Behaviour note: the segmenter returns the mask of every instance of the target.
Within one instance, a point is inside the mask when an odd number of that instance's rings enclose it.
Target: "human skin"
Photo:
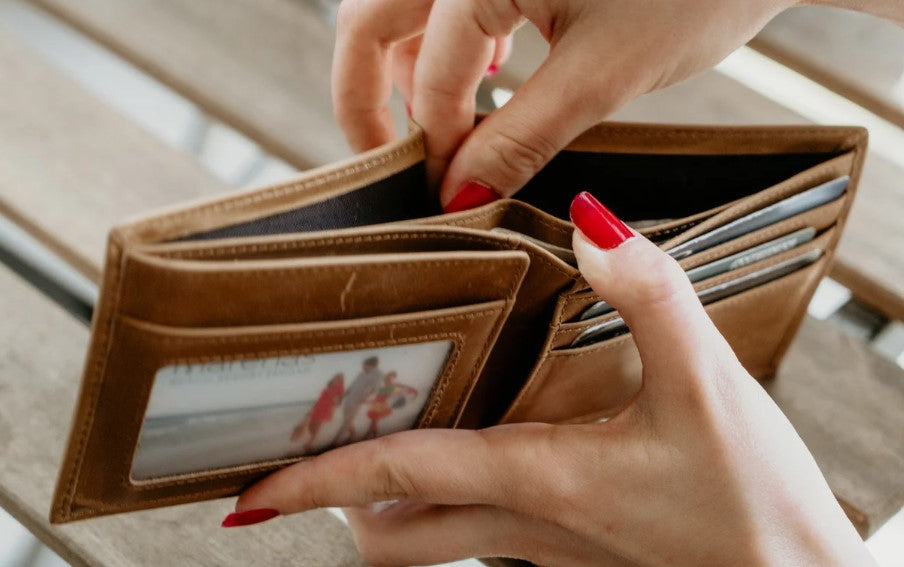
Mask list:
[[[361,152],[392,140],[395,136],[388,107],[394,81],[426,135],[428,171],[446,205],[472,180],[493,190],[499,197],[513,194],[577,135],[638,96],[674,84],[712,67],[755,35],[774,16],[793,5],[820,4],[868,12],[904,23],[904,0],[343,0],[339,10],[333,77],[333,96],[336,116],[354,150]],[[550,55],[507,104],[474,128],[475,93],[489,66],[501,62],[510,48],[507,42],[514,30],[526,23],[536,26],[550,44]]]
[[[426,565],[470,557],[499,556],[521,558],[543,565],[872,565],[873,560],[833,496],[808,449],[772,400],[743,367],[709,318],[679,265],[645,238],[636,235],[597,202],[583,193],[572,206],[572,217],[578,227],[572,245],[587,283],[622,314],[631,329],[643,363],[643,388],[628,407],[608,422],[580,425],[514,424],[479,430],[413,430],[338,449],[274,473],[243,492],[226,525],[243,524],[243,518],[291,514],[325,506],[344,506],[360,552],[374,565]],[[385,510],[368,504],[400,500]]]
[[[345,506],[358,545],[367,561],[377,565],[429,564],[476,556],[508,556],[550,565],[873,565],[873,560],[839,507],[808,450],[783,414],[740,364],[695,297],[688,281],[675,262],[642,237],[627,238],[609,212],[585,199],[578,202],[574,248],[584,278],[628,322],[643,362],[643,388],[627,408],[607,423],[580,425],[514,424],[477,431],[409,431],[338,449],[275,473],[247,490],[238,500],[233,524],[327,506]],[[797,2],[768,0],[344,0],[340,13],[334,79],[336,114],[354,148],[361,151],[393,139],[387,104],[394,77],[427,135],[429,169],[447,205],[472,181],[499,195],[511,195],[576,135],[635,97],[682,80],[712,66],[749,39],[778,13]],[[550,57],[506,105],[473,129],[474,93],[489,64],[504,60],[508,36],[527,20],[538,27],[551,44]],[[904,22],[904,2],[888,0],[818,2],[868,12]],[[369,504],[399,499],[389,508]]]

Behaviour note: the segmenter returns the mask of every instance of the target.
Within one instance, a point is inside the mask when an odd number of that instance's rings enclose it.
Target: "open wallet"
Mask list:
[[[571,251],[570,202],[577,193],[588,190],[621,218],[670,253],[687,270],[706,309],[750,373],[759,380],[772,377],[803,319],[809,299],[829,267],[853,199],[865,157],[867,132],[855,127],[698,127],[604,123],[581,135],[513,197],[467,211],[446,215],[426,181],[422,133],[415,127],[404,139],[345,161],[305,173],[291,182],[190,203],[128,221],[112,230],[77,408],[52,507],[51,521],[59,522],[233,495],[269,472],[340,445],[411,428],[476,428],[511,422],[575,423],[606,420],[626,405],[641,385],[641,363],[628,328],[582,278]]]

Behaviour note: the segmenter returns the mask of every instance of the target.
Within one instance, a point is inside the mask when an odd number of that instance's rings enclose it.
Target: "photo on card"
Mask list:
[[[132,464],[131,477],[137,481],[182,474],[217,470],[267,461],[316,454],[329,449],[415,427],[437,380],[443,373],[454,343],[447,340],[359,350],[193,364],[168,365],[157,370]]]

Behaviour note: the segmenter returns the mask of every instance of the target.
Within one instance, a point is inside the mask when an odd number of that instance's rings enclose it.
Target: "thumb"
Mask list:
[[[544,63],[516,92],[510,101],[483,120],[466,138],[449,164],[441,188],[440,197],[447,213],[456,212],[485,204],[502,197],[511,196],[524,185],[558,153],[581,133],[607,114],[609,109],[600,107],[599,101],[587,95],[587,89],[581,88],[582,74],[574,72],[572,64],[560,50],[554,49]],[[618,104],[612,100],[613,109]]]
[[[658,376],[712,376],[728,364],[737,364],[736,357],[707,314],[697,297],[689,280],[678,263],[648,240],[634,232],[589,193],[585,192],[578,195],[571,204],[571,217],[577,228],[573,240],[573,247],[583,276],[597,294],[618,310],[632,332],[644,366],[645,385]]]

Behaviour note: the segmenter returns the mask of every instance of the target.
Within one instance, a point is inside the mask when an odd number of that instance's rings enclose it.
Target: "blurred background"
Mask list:
[[[10,40],[132,123],[168,149],[186,156],[217,187],[250,187],[289,179],[299,171],[346,157],[350,154],[332,118],[328,86],[335,2],[319,0],[214,1],[122,0],[0,0],[0,39]],[[775,123],[862,124],[871,130],[871,150],[864,185],[841,255],[845,268],[824,281],[810,307],[810,316],[835,326],[884,359],[904,368],[904,277],[904,110],[904,29],[862,15],[824,10],[791,12],[773,24],[749,46],[732,55],[715,70],[683,84],[643,98],[617,113],[614,119],[653,122],[771,124]],[[88,271],[69,259],[22,227],[22,221],[0,206],[0,244],[6,264],[37,280],[34,265],[46,266],[62,305],[83,319],[97,293]],[[503,105],[546,53],[546,43],[527,27],[518,34],[512,60],[482,86],[477,100],[483,112]],[[62,560],[0,509],[0,567],[66,565]],[[870,537],[867,543],[883,567],[904,565],[904,514],[899,513]],[[115,202],[111,216],[141,211],[146,204]],[[404,106],[396,99],[393,107],[400,131],[404,128]],[[4,177],[3,162],[11,153],[0,148],[0,185],[16,177]],[[883,234],[880,247],[858,234]],[[100,237],[78,244],[103,250]],[[22,78],[0,75],[0,86]],[[866,279],[870,283],[861,294],[855,287]],[[0,122],[15,120],[13,114],[0,114]],[[161,201],[179,201],[163,194]]]

